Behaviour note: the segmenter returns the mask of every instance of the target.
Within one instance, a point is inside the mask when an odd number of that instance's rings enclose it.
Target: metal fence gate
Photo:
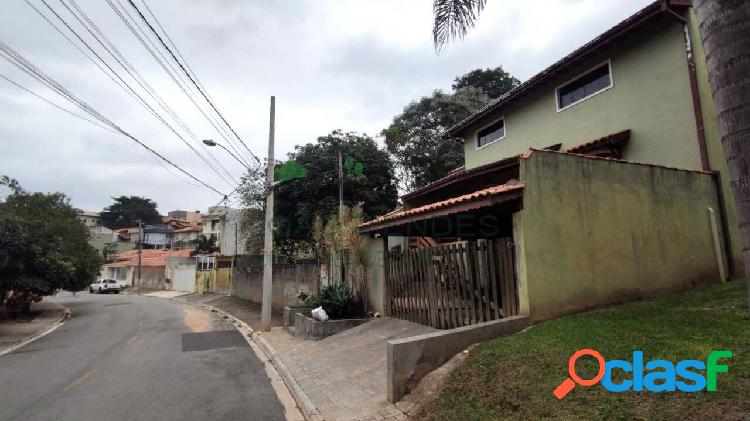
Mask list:
[[[477,242],[457,243],[424,248],[401,250],[388,251],[387,301],[386,306],[391,316],[442,329],[448,329],[502,318],[518,314],[518,304],[512,239],[507,238],[493,240],[481,240]]]

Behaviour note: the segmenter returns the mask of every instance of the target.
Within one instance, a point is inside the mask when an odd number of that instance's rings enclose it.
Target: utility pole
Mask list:
[[[343,196],[343,184],[344,180],[343,171],[343,155],[340,148],[338,154],[338,165],[339,187],[339,218],[340,228],[344,227],[343,226],[343,211],[344,207]],[[339,251],[340,271],[339,269],[340,278],[339,283],[343,284],[345,277],[345,267],[344,263],[345,259],[345,252],[343,248]]]
[[[142,257],[143,232],[142,225],[142,221],[140,218],[138,221],[139,226],[138,249],[138,260],[137,281],[139,290],[142,286],[141,279]]]
[[[338,169],[339,191],[339,217],[341,218],[343,214],[343,159],[343,155],[340,149],[338,155]]]
[[[264,265],[262,298],[261,321],[260,331],[265,332],[270,331],[271,323],[272,297],[273,255],[273,231],[274,197],[273,187],[274,181],[274,167],[275,163],[274,152],[275,122],[275,96],[271,96],[270,111],[270,124],[268,148],[267,168],[266,177],[266,187],[267,191],[265,217],[264,244]]]

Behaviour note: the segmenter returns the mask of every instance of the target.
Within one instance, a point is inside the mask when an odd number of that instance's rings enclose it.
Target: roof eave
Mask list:
[[[442,138],[452,138],[459,137],[471,126],[529,91],[532,91],[569,66],[574,64],[597,51],[604,46],[623,36],[632,30],[649,21],[656,16],[671,11],[670,6],[679,7],[691,7],[691,0],[658,0],[642,9],[551,65],[488,105],[447,130],[443,133]]]

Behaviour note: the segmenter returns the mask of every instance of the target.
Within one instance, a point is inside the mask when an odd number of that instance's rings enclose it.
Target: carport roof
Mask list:
[[[432,218],[438,216],[443,216],[462,212],[492,205],[517,198],[522,196],[522,192],[525,187],[523,183],[515,182],[510,182],[483,189],[470,193],[407,210],[397,210],[360,225],[360,233],[366,233],[389,227]]]

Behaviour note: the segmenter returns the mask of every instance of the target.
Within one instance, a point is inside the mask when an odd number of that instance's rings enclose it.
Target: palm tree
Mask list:
[[[433,36],[435,48],[438,52],[447,44],[455,39],[463,39],[469,29],[473,28],[475,23],[486,4],[486,0],[434,0],[433,5],[434,24],[433,27]]]
[[[750,3],[746,0],[697,0],[694,4],[699,26],[702,44],[705,52],[709,79],[714,100],[722,143],[729,169],[733,191],[738,212],[739,224],[748,290],[748,305],[750,310],[750,35]]]
[[[750,35],[750,0],[695,0],[694,4],[703,46],[705,52],[710,83],[714,99],[722,142],[728,165],[738,213],[748,291],[748,307],[750,311]],[[478,17],[486,4],[486,0],[433,0],[434,21],[433,30],[434,45],[438,52],[448,43],[456,39],[462,39],[469,29],[473,28]]]

